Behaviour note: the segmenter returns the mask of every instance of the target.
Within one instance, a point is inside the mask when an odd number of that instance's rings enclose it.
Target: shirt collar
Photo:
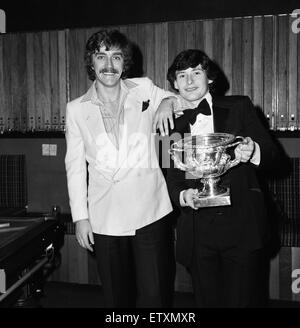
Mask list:
[[[212,109],[212,97],[210,93],[208,91],[205,96],[200,100],[203,101],[201,100],[206,99],[211,109]]]
[[[95,84],[96,86],[96,81],[94,81],[91,86],[85,94],[81,100],[81,102],[85,102],[89,101],[98,103],[101,102],[98,98],[96,89]],[[121,85],[121,93],[122,91],[126,93],[130,91],[129,90],[137,86],[137,84],[130,80],[126,79],[120,81]]]
[[[180,100],[182,108],[185,109],[191,109],[196,108],[201,101],[205,99],[206,99],[212,111],[212,97],[210,93],[209,94],[209,90],[198,102],[196,106],[187,101],[180,96]]]

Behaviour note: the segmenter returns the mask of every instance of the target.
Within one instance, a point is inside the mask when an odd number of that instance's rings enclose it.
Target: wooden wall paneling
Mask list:
[[[126,27],[127,32],[125,33],[131,41],[138,45],[137,43],[138,39],[137,41],[138,33],[138,25],[136,24],[131,24]]]
[[[59,67],[58,60],[59,62],[58,53],[59,49],[58,42],[58,31],[53,31],[55,32],[50,32],[49,36],[50,40],[50,74],[51,96],[51,119],[50,124],[45,128],[52,129],[58,129],[58,124],[60,109],[60,104],[59,100],[60,92],[59,94],[60,76]]]
[[[294,18],[290,15],[287,16],[288,26],[288,97],[288,111],[287,115],[288,125],[288,129],[293,131],[296,127],[296,122],[298,118],[297,111],[298,110],[297,105],[297,87],[298,83],[297,60],[297,34],[292,31],[291,25],[294,20]]]
[[[228,94],[232,87],[232,29],[228,29],[228,25],[226,19],[217,19],[213,21],[213,56],[212,58],[219,67],[221,74],[219,80],[218,79],[217,92],[220,94]]]
[[[68,49],[67,47],[68,54],[67,59],[68,57],[69,77],[69,97],[68,101],[74,99],[80,95],[80,89],[79,84],[81,80],[79,76],[82,71],[84,70],[83,65],[83,59],[79,57],[80,48],[82,49],[83,45],[83,41],[80,42],[80,38],[85,39],[83,30],[76,29],[74,30],[70,30],[68,34]]]
[[[204,46],[204,50],[207,55],[211,58],[213,58],[213,37],[214,39],[213,32],[213,20],[204,20],[203,23],[203,30]]]
[[[159,23],[157,24],[141,24],[137,25],[136,38],[136,43],[139,48],[141,52],[143,63],[143,76],[149,77],[154,83],[163,88],[167,88],[167,82],[162,80],[163,73],[164,75],[166,80],[166,70],[168,65],[167,58],[167,47],[162,43],[167,41],[167,35],[158,35],[161,33],[167,33],[167,27]],[[161,43],[156,39],[162,38],[163,40]],[[162,72],[158,72],[162,69]]]
[[[273,25],[274,25],[272,16],[265,16],[263,20],[263,42],[264,46],[263,47],[263,90],[264,94],[263,101],[263,111],[270,127],[270,128],[274,128],[273,111],[274,113],[273,102],[273,97],[275,97],[273,84],[276,80],[273,76],[275,67],[274,66],[275,61],[274,60],[274,32]]]
[[[231,18],[228,18],[224,19],[224,41],[223,62],[223,68],[222,66],[225,75],[228,80],[229,85],[229,89],[227,93],[229,95],[233,94],[232,93],[232,20]]]
[[[4,82],[5,76],[4,53],[4,45],[5,41],[4,38],[4,34],[0,35],[0,133],[6,129],[7,127],[7,115],[5,103],[5,91]]]
[[[224,20],[222,19],[215,19],[217,20],[213,20],[212,33],[213,37],[212,44],[212,58],[219,66],[222,71],[223,71],[224,48]]]
[[[140,47],[138,43],[138,27],[136,24],[132,24],[130,25],[120,26],[119,28],[120,32],[124,33],[129,39],[134,44],[138,47]]]
[[[26,45],[26,35],[23,33],[19,33],[17,34],[12,34],[12,51],[10,55],[11,59],[11,64],[10,68],[11,72],[11,88],[12,102],[13,124],[13,129],[17,131],[26,129],[26,104],[27,100],[26,89],[26,70],[23,68],[26,67],[26,55],[24,52]]]
[[[272,128],[276,130],[277,128],[278,114],[278,89],[277,91],[278,85],[278,55],[277,51],[278,41],[278,27],[277,16],[273,16],[273,66],[272,87],[272,111],[271,124],[270,122],[271,128]]]
[[[120,31],[124,33],[134,45],[133,54],[133,64],[131,74],[130,78],[131,77],[140,77],[144,75],[144,69],[145,71],[144,64],[144,52],[145,44],[148,40],[145,40],[145,35],[143,38],[140,32],[144,30],[142,24],[136,25],[138,24],[132,24],[132,25],[120,27]]]
[[[146,45],[147,41],[146,24],[138,24],[137,27],[136,36],[136,40],[135,42],[138,50],[135,55],[134,58],[136,65],[135,72],[136,70],[137,75],[142,76],[146,76],[150,77],[146,72],[147,60],[148,53],[147,55],[148,50]],[[149,37],[149,43],[151,43],[153,39],[151,35],[151,34],[147,37]]]
[[[68,31],[68,56],[67,54],[68,61],[68,65],[69,73],[68,71],[69,85],[69,98],[71,98],[67,100],[72,100],[82,95],[87,91],[88,85],[88,79],[85,67],[84,58],[85,47],[87,40],[90,35],[89,30],[81,29],[76,29]]]
[[[297,36],[297,65],[295,69],[296,71],[297,69],[297,119],[296,124],[299,131],[300,129],[300,33],[298,33]]]
[[[53,113],[53,123],[57,125],[58,130],[65,130],[65,120],[66,104],[69,99],[69,82],[68,59],[68,46],[67,39],[69,31],[67,30],[65,31],[57,31],[58,63],[58,74],[59,78],[58,83],[58,110]],[[57,119],[55,118],[57,115]]]
[[[253,97],[252,98],[254,105],[260,108],[263,108],[263,63],[262,59],[263,53],[263,17],[259,16],[255,16],[253,24],[253,89],[252,93]]]
[[[278,38],[278,27],[277,16],[273,16],[273,72],[272,99],[272,114],[271,127],[277,130],[278,112],[278,54],[277,50]]]
[[[3,82],[4,88],[4,92],[3,96],[5,105],[4,108],[6,119],[5,125],[8,130],[13,129],[13,120],[14,116],[13,109],[13,105],[12,82],[13,84],[11,70],[12,62],[13,40],[13,34],[6,34],[3,38],[3,68],[4,78]]]
[[[32,33],[27,33],[26,36],[26,61],[27,83],[27,89],[26,87],[27,95],[27,120],[28,124],[27,128],[32,131],[36,129],[36,125],[35,104],[35,69],[34,46],[34,34]]]
[[[244,94],[250,96],[255,105],[263,109],[265,115],[269,117],[271,129],[299,129],[300,87],[299,78],[300,74],[299,59],[300,54],[299,35],[291,32],[292,19],[290,15],[278,15],[191,21],[133,25],[113,27],[127,34],[129,38],[136,42],[143,55],[143,69],[139,71],[150,77],[161,87],[167,88],[166,74],[169,66],[177,54],[184,49],[191,48],[202,49],[220,65],[231,87],[227,94]],[[1,72],[3,81],[1,84],[2,104],[0,123],[11,129],[43,129],[52,124],[54,128],[64,127],[66,102],[85,93],[91,83],[88,79],[84,65],[84,53],[85,43],[92,33],[98,31],[100,27],[95,28],[20,34],[8,34],[1,37],[2,61]],[[21,55],[25,48],[26,56]]]
[[[242,60],[243,68],[242,66],[243,74],[243,90],[242,94],[250,97],[251,100],[253,100],[252,95],[252,85],[253,59],[253,17],[246,17],[243,19],[242,26]]]
[[[199,38],[199,34],[197,30],[196,21],[186,21],[184,22],[172,22],[168,23],[168,65],[169,67],[175,58],[181,51],[189,49],[193,49],[197,48],[198,49],[203,50],[203,47],[199,47],[199,42],[202,42],[202,46],[204,44],[202,40],[203,39],[202,32]]]
[[[85,29],[86,38],[86,42],[88,40],[91,35],[101,30],[102,29],[106,29],[106,28],[110,29],[114,29],[116,28],[115,26],[111,26],[103,27],[99,25],[100,26],[96,26],[91,28]]]
[[[4,78],[5,80],[4,73],[4,38],[4,34],[0,36],[0,133],[6,129],[7,115],[5,108],[5,97]]]
[[[167,59],[168,67],[171,65],[175,58],[181,51],[185,50],[186,35],[185,30],[184,31],[185,26],[183,22],[171,22],[167,24],[168,31],[167,42],[168,57]]]
[[[84,90],[82,87],[82,94],[86,92],[89,88],[93,82],[90,80],[88,76],[85,68],[84,57],[86,43],[91,36],[95,33],[102,29],[101,27],[95,27],[87,29],[86,29],[84,33],[84,37],[82,47],[83,47],[80,55],[81,55],[82,60],[83,64],[83,72],[85,79],[85,83],[81,85],[84,86]],[[112,28],[114,28],[113,26]]]
[[[232,24],[232,34],[233,32],[232,39],[232,94],[243,94],[243,72],[242,51],[243,47],[242,46],[242,38],[243,20],[240,18],[234,18]]]
[[[168,84],[166,78],[168,66],[168,27],[167,23],[158,23],[154,25],[155,35],[155,54],[154,58],[155,66],[155,73],[154,82],[160,87],[166,89],[168,88]]]
[[[27,84],[27,75],[26,68],[25,70],[27,64],[26,53],[26,35],[24,32],[22,35],[22,41],[19,45],[18,43],[19,49],[19,51],[22,57],[21,62],[22,62],[21,77],[21,81],[20,85],[21,89],[20,91],[21,97],[20,101],[21,101],[20,105],[21,111],[20,120],[20,130],[22,131],[26,131],[27,129],[28,124],[27,115],[27,94],[26,90]]]
[[[131,41],[135,44],[137,45],[137,36],[136,25],[120,25],[122,26],[112,27],[113,28],[118,30],[122,33],[126,35],[129,39]]]
[[[41,71],[39,72],[42,76],[42,92],[41,103],[37,104],[40,105],[37,107],[38,113],[41,113],[42,120],[41,129],[46,131],[46,126],[50,126],[48,125],[51,124],[51,88],[50,69],[51,65],[50,60],[50,32],[42,32],[41,35],[42,59],[42,64]],[[38,85],[35,86],[39,87]]]
[[[278,27],[277,31],[278,35],[277,54],[278,54],[277,61],[278,83],[277,87],[278,95],[278,99],[277,128],[280,130],[286,130],[288,125],[288,97],[287,93],[288,83],[287,75],[288,71],[288,54],[287,50],[288,44],[288,15],[279,15],[278,18]]]
[[[44,130],[46,126],[50,125],[51,117],[51,110],[50,101],[51,97],[50,86],[50,61],[49,44],[50,46],[49,37],[49,32],[39,32],[34,35],[34,68],[35,76],[34,74],[35,92],[35,102],[36,126],[37,130]]]
[[[203,34],[204,36],[204,29],[203,24],[204,26],[203,20],[197,20],[199,21],[194,21],[195,35],[195,48],[200,50],[205,51],[204,46],[205,48],[205,40]]]
[[[153,58],[155,57],[154,52],[155,54],[155,47],[154,49],[155,39],[155,31],[154,24],[145,24],[141,25],[138,31],[138,44],[140,45],[143,56],[143,63],[144,75],[149,77],[150,79],[154,80],[155,76],[155,70]]]
[[[112,28],[115,28],[121,32],[122,33],[129,37],[128,32],[128,25],[123,25],[114,27]]]
[[[196,40],[195,21],[187,21],[183,23],[183,26],[185,34],[185,41],[184,43],[185,49],[195,49],[196,41]]]
[[[170,22],[167,26],[168,33],[167,40],[167,60],[166,77],[167,75],[167,69],[170,67],[174,60],[177,55],[182,51],[186,49],[185,44],[185,34],[186,36],[184,22]],[[169,90],[173,91],[168,82],[166,85]]]

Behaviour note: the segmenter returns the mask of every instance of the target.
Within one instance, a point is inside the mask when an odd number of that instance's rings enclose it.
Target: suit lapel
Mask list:
[[[229,113],[229,109],[226,107],[224,105],[221,100],[217,98],[213,98],[213,111],[214,127],[214,131],[215,133],[226,132],[226,131],[228,127],[228,122],[227,124]]]
[[[130,153],[134,144],[134,134],[138,132],[139,126],[141,119],[141,115],[143,115],[142,110],[142,104],[145,99],[141,97],[134,87],[128,91],[123,99],[124,113],[124,125],[122,129],[119,146],[119,162],[118,168],[115,172],[114,175],[118,173],[118,172],[125,164],[125,168],[126,167]]]
[[[98,105],[94,104],[90,102],[87,102],[83,103],[83,111],[85,120],[88,128],[95,141],[97,141],[99,135],[106,135],[105,130],[104,123]]]
[[[130,136],[136,132],[138,131],[138,127],[140,123],[142,112],[142,101],[145,100],[141,98],[134,88],[132,91],[130,91],[125,100],[124,105],[124,123],[126,135],[125,133],[124,137],[126,136],[128,142],[130,140]]]
[[[99,106],[90,102],[83,102],[83,108],[84,118],[86,122],[87,127],[94,140],[96,146],[95,151],[95,156],[97,160],[100,159],[100,165],[97,161],[99,168],[98,172],[106,179],[110,181],[114,174],[114,172],[119,168],[115,166],[118,162],[118,152],[115,146],[110,139],[106,132],[103,120],[100,111]],[[108,158],[108,162],[102,163],[101,160],[106,157]]]

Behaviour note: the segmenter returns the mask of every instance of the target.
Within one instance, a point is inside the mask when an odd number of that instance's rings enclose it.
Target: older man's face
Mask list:
[[[212,81],[208,79],[206,72],[202,68],[200,64],[194,68],[190,67],[184,70],[176,71],[176,79],[174,82],[175,87],[179,92],[182,97],[188,101],[195,102],[203,97],[208,91],[208,86]]]
[[[124,63],[124,58],[123,54],[121,50],[117,48],[111,48],[107,51],[105,45],[93,54],[93,66],[95,73],[97,81],[107,87],[112,87],[118,84],[120,80],[123,71]]]

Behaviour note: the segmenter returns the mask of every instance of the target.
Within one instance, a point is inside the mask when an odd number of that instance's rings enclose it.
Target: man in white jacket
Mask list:
[[[90,80],[94,81],[87,93],[67,104],[66,134],[67,150],[65,161],[72,218],[76,225],[76,238],[81,246],[95,253],[104,293],[106,307],[171,307],[175,270],[172,225],[169,214],[172,210],[165,180],[159,166],[155,150],[155,135],[152,131],[152,123],[156,110],[163,99],[168,98],[165,102],[169,107],[173,102],[172,94],[157,87],[147,78],[126,78],[131,62],[131,49],[129,40],[119,31],[102,30],[92,35],[87,42],[85,53],[85,63]]]

